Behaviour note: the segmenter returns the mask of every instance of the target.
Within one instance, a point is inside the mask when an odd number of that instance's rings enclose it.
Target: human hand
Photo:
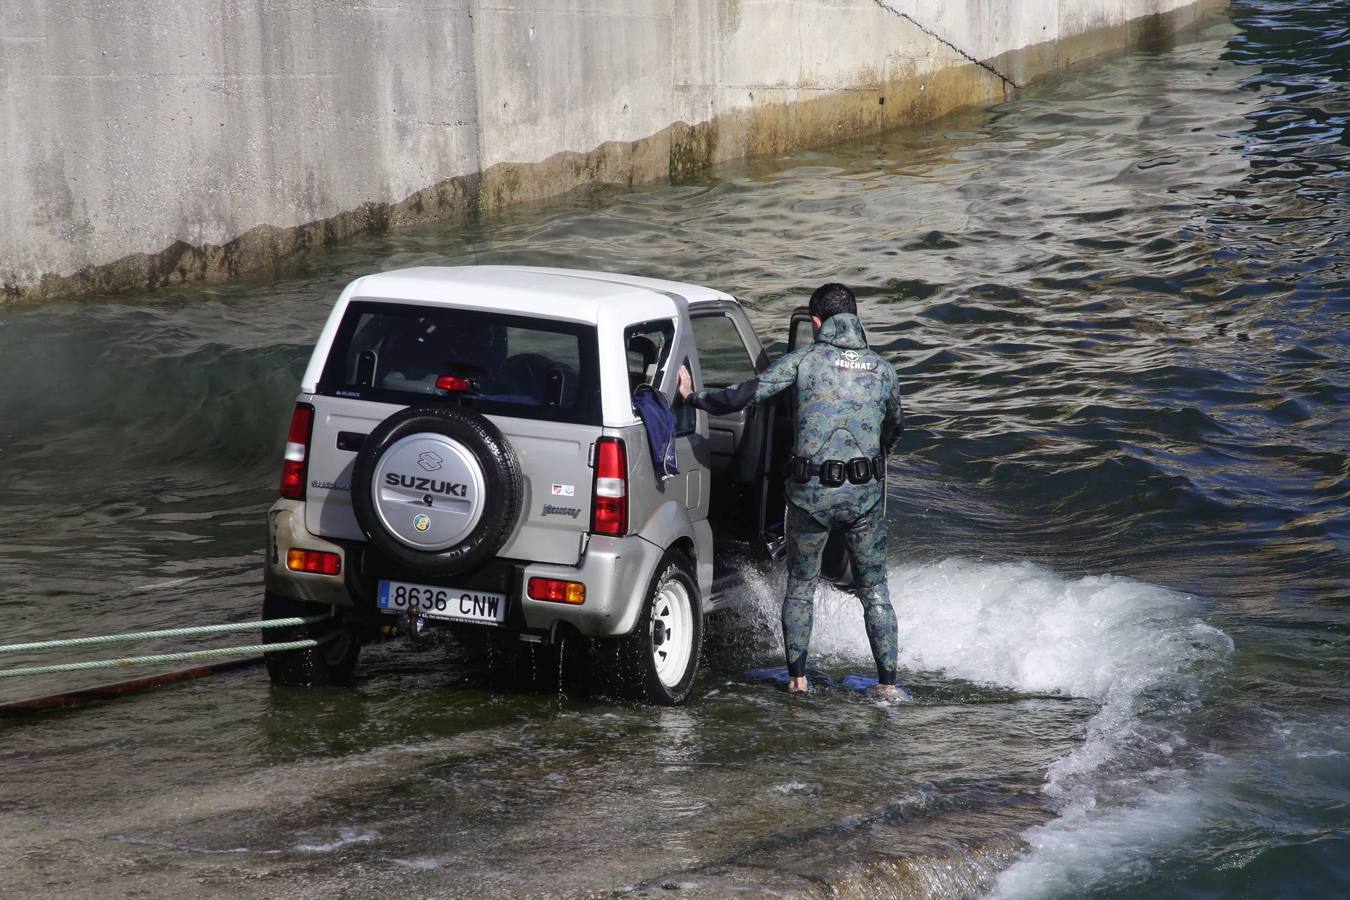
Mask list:
[[[687,399],[693,392],[693,386],[692,377],[687,366],[682,364],[677,374],[677,391],[682,399]]]

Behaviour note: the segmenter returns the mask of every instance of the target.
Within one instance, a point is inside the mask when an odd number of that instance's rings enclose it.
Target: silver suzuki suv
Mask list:
[[[327,614],[316,625],[266,630],[268,643],[318,637],[317,648],[268,653],[268,670],[275,683],[318,684],[350,678],[363,639],[395,627],[448,626],[464,641],[550,644],[571,634],[611,643],[626,694],[667,705],[687,698],[699,663],[704,618],[728,592],[715,593],[710,495],[724,494],[718,544],[772,546],[782,506],[773,486],[770,444],[786,420],[766,407],[718,418],[677,403],[673,437],[679,474],[658,476],[633,391],[647,383],[674,397],[676,370],[685,362],[704,385],[698,344],[712,346],[710,365],[724,384],[764,369],[768,360],[735,299],[707,288],[614,274],[519,267],[425,267],[359,277],[342,292],[325,324],[305,373],[286,442],[280,498],[269,511],[264,618]]]

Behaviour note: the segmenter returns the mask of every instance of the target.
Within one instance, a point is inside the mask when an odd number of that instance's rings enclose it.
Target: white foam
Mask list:
[[[1048,824],[1030,829],[1022,835],[1032,850],[998,875],[991,896],[997,899],[1076,896],[1100,886],[1104,879],[1116,881],[1122,877],[1146,875],[1148,855],[1166,847],[1184,844],[1209,820],[1206,795],[1177,771],[1162,784],[1144,787],[1129,805],[1094,808],[1073,807]]]
[[[957,677],[1033,692],[1056,691],[1106,702],[1115,692],[1132,692],[1157,682],[1158,667],[1172,672],[1198,657],[1211,660],[1215,651],[1226,652],[1232,646],[1221,633],[1196,620],[1194,598],[1153,585],[1115,576],[1095,576],[1070,580],[1032,563],[990,564],[952,558],[934,565],[892,567],[889,582],[899,625],[902,667],[940,670]],[[818,596],[811,652],[870,660],[859,602],[849,595],[830,589]]]
[[[901,669],[939,671],[946,675],[1027,692],[1055,692],[1096,700],[1100,708],[1088,723],[1085,742],[1050,766],[1043,789],[1060,817],[1023,835],[1033,849],[1000,877],[997,890],[1007,896],[1070,892],[1091,873],[1107,871],[1129,859],[1133,848],[1152,845],[1173,833],[1188,833],[1203,821],[1192,774],[1204,761],[1187,743],[1187,720],[1199,706],[1206,678],[1221,670],[1233,647],[1228,636],[1199,620],[1196,598],[1128,578],[1098,575],[1071,580],[1032,563],[991,564],[953,558],[935,564],[892,567],[888,579],[899,625]],[[828,588],[818,593],[811,648],[814,658],[871,664],[859,601]],[[759,589],[766,614],[778,603],[776,592],[762,584]]]
[[[296,844],[294,849],[305,852],[318,853],[328,853],[350,845],[372,842],[378,838],[378,832],[351,827],[339,827],[335,838],[331,840],[315,840],[315,835],[311,832],[301,832],[297,836],[301,838],[301,842]]]
[[[434,857],[418,857],[414,858],[395,858],[390,860],[397,865],[422,871],[432,871],[442,869],[447,867],[446,860]]]
[[[1081,790],[1077,801],[1066,804],[1059,817],[1022,835],[1032,850],[998,875],[991,894],[997,899],[1079,896],[1107,888],[1115,892],[1132,893],[1158,878],[1158,869],[1182,849],[1194,858],[1197,845],[1204,848],[1200,864],[1207,870],[1240,869],[1271,848],[1306,845],[1310,833],[1334,831],[1342,826],[1347,773],[1341,761],[1350,746],[1350,716],[1320,714],[1303,721],[1289,721],[1267,710],[1256,710],[1242,733],[1240,752],[1228,757],[1211,752],[1197,755],[1192,765],[1133,771],[1133,790],[1125,791],[1128,771],[1110,779],[1097,776],[1098,794],[1113,796],[1110,803],[1087,804],[1092,795]],[[1264,893],[1257,883],[1252,886],[1253,893]]]

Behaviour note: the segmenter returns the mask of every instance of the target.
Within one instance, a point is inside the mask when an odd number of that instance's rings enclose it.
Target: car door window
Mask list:
[[[692,322],[698,350],[704,388],[717,388],[729,386],[753,377],[756,373],[753,359],[749,350],[731,318],[725,315],[710,315],[694,318]]]

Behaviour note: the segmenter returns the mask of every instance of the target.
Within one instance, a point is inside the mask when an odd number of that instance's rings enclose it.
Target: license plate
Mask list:
[[[426,585],[381,580],[379,584],[378,608],[394,612],[406,612],[410,609],[425,617],[501,625],[506,617],[507,598],[505,594],[453,587]]]

